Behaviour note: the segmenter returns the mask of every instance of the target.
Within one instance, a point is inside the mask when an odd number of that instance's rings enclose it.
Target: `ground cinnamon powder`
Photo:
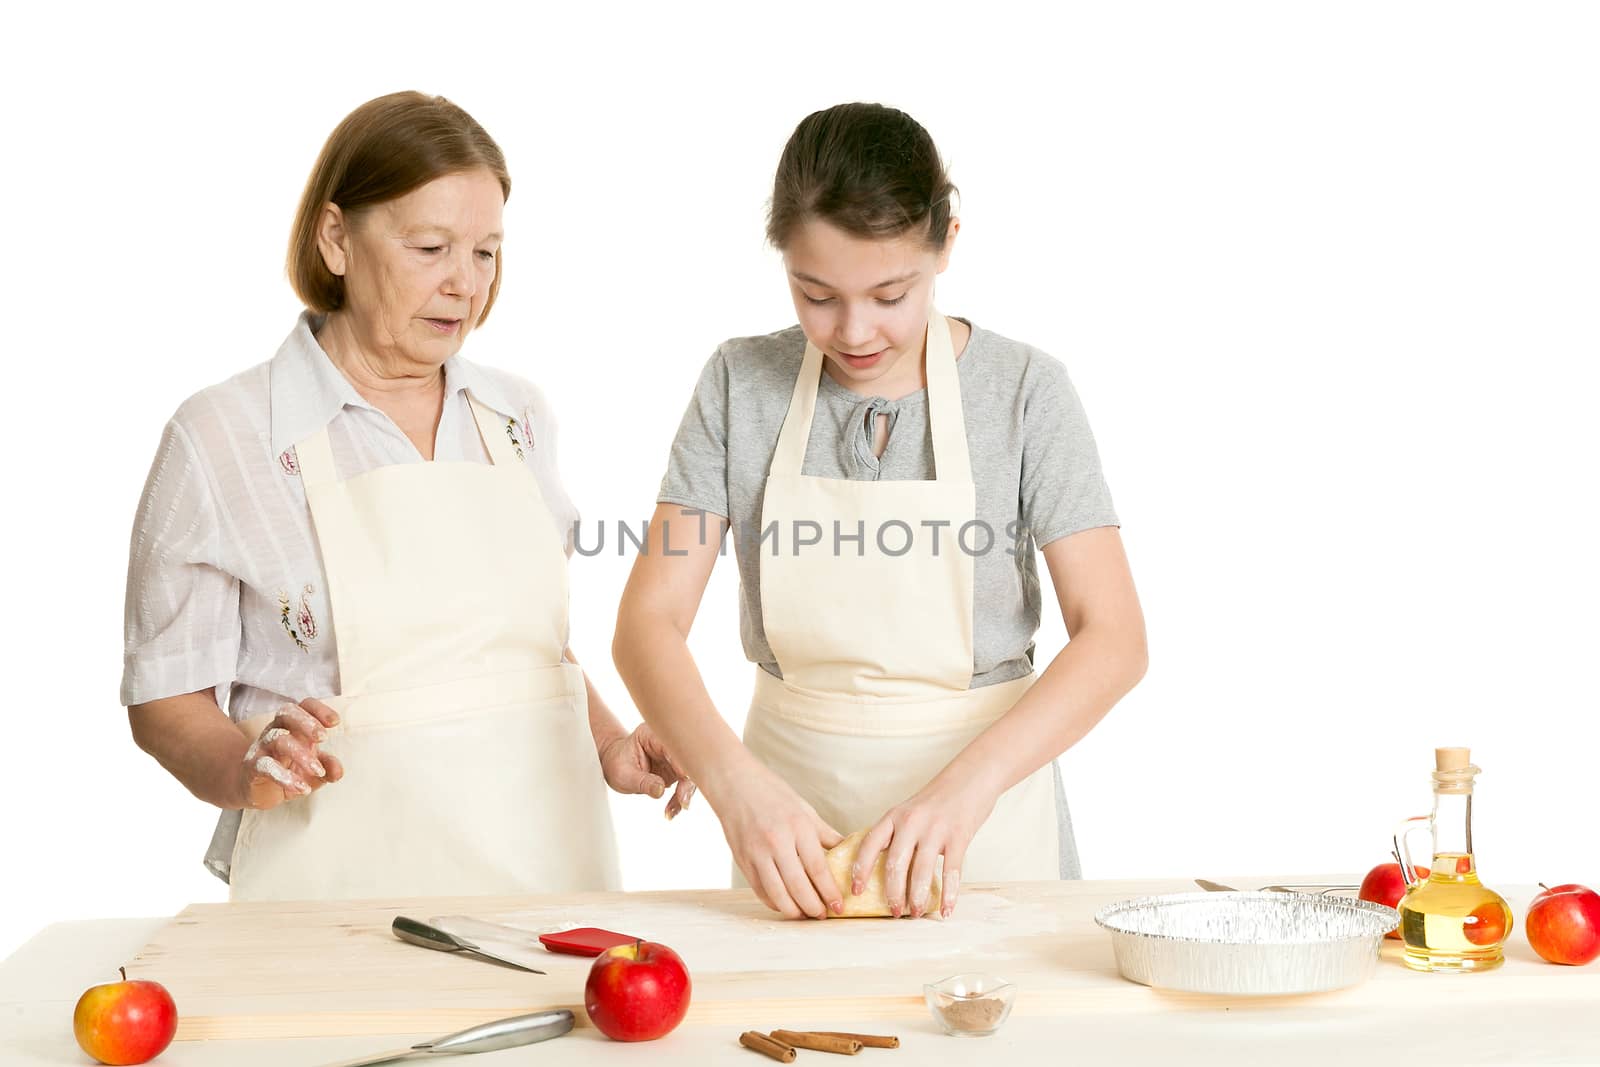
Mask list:
[[[987,1030],[996,1027],[1004,1010],[1004,1002],[998,997],[979,996],[970,998],[952,998],[943,1008],[944,1017],[952,1028],[965,1031]]]

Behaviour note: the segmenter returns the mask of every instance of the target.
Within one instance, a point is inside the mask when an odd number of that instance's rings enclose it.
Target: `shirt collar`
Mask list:
[[[328,425],[347,406],[378,410],[363,398],[326,353],[314,335],[323,317],[303,312],[270,363],[270,436],[273,455],[281,454]],[[454,356],[444,363],[446,399],[465,389],[473,398],[508,419],[518,414],[498,384],[476,366]]]
[[[444,363],[447,396],[464,389],[474,399],[491,410],[508,419],[519,419],[523,413],[512,401],[501,385],[479,366],[463,359],[458,356],[452,357]]]

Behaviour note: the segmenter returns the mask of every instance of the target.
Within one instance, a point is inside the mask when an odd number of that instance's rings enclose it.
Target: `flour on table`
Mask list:
[[[539,908],[479,917],[447,916],[434,920],[437,925],[482,944],[513,947],[551,959],[537,940],[538,935],[583,927],[596,927],[668,944],[692,967],[727,973],[779,970],[821,970],[878,963],[908,962],[971,953],[994,959],[1014,954],[997,937],[1001,927],[1040,935],[1061,929],[1061,921],[1053,910],[1032,903],[1018,905],[994,892],[978,890],[963,894],[951,919],[866,919],[784,920],[757,904],[723,905],[652,900],[610,902],[593,906]],[[1027,951],[1027,943],[1017,945],[1016,952]]]

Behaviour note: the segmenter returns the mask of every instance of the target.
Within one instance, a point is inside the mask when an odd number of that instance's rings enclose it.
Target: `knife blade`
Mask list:
[[[1261,887],[1257,892],[1277,892],[1281,893],[1312,892],[1323,895],[1334,892],[1360,890],[1358,885],[1328,883],[1301,883],[1297,884],[1272,885]],[[1239,892],[1233,887],[1204,879],[1193,879],[1199,887],[1209,892]]]
[[[522,1046],[564,1035],[574,1027],[575,1019],[571,1010],[559,1009],[500,1019],[410,1047],[339,1062],[325,1067],[373,1067],[377,1065],[437,1055],[469,1054]]]
[[[392,932],[399,938],[410,943],[444,952],[460,952],[479,957],[524,971],[543,975],[545,972],[481,947],[476,943],[431,925],[406,916],[397,916],[392,922]]]

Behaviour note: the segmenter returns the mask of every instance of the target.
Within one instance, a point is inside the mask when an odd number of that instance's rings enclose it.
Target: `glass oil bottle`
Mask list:
[[[1412,818],[1401,824],[1395,835],[1396,854],[1409,888],[1397,906],[1401,916],[1400,930],[1404,945],[1404,964],[1415,971],[1461,973],[1495,969],[1504,961],[1503,946],[1512,929],[1512,911],[1503,898],[1480,882],[1472,844],[1471,813],[1474,780],[1480,769],[1470,763],[1468,748],[1438,748],[1433,776],[1434,808],[1431,816]],[[1427,879],[1417,879],[1406,838],[1425,823],[1433,834],[1433,859]]]

